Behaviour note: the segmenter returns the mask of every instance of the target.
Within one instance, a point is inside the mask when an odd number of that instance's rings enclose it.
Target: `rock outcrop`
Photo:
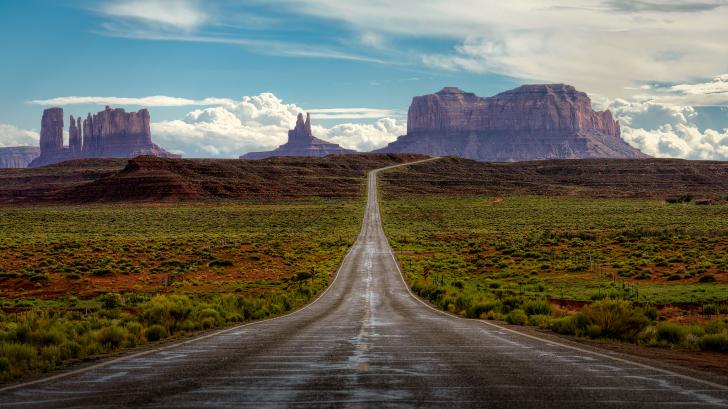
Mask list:
[[[83,123],[80,117],[76,120],[70,115],[69,140],[69,147],[63,147],[63,108],[51,108],[44,111],[41,127],[40,156],[29,165],[33,167],[56,163],[71,159],[88,158],[132,158],[137,156],[146,155],[171,158],[180,156],[169,153],[152,142],[150,126],[150,115],[147,109],[128,113],[121,108],[113,109],[107,107],[93,116],[89,113]]]
[[[299,112],[295,128],[288,131],[288,142],[271,151],[259,152],[250,152],[241,156],[240,159],[255,160],[278,156],[295,156],[322,157],[331,154],[353,154],[357,151],[343,148],[340,145],[328,142],[317,138],[312,135],[311,126],[310,115],[307,114],[305,122],[302,114]]]
[[[513,161],[547,159],[614,158],[643,158],[648,156],[629,145],[621,138],[619,125],[609,111],[598,112],[593,110],[588,96],[571,86],[562,84],[525,85],[492,97],[484,98],[453,87],[446,87],[437,93],[414,98],[408,112],[408,132],[379,152],[405,152],[444,156],[455,156],[484,161]]]
[[[80,124],[81,124],[80,117],[78,121],[78,126],[72,114],[70,117],[69,140],[69,149],[72,154],[78,154],[81,152],[82,144],[82,130]]]
[[[52,108],[44,110],[41,122],[40,145],[41,154],[52,155],[59,153],[63,151],[63,131],[64,125],[63,112],[63,108]]]
[[[0,168],[26,168],[32,160],[38,157],[40,153],[39,147],[27,146],[21,146],[19,147],[0,147]]]

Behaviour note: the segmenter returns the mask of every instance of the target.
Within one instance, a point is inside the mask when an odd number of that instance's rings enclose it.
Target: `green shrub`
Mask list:
[[[72,358],[76,358],[80,357],[82,350],[81,345],[76,342],[72,341],[67,341],[60,345],[60,347],[63,352],[64,359]]]
[[[551,305],[546,301],[530,301],[526,302],[523,308],[527,316],[538,315],[551,315]]]
[[[566,316],[551,320],[550,327],[554,332],[565,335],[573,335],[577,332],[576,321],[576,316]]]
[[[99,301],[100,301],[104,309],[111,310],[119,307],[123,304],[123,300],[120,294],[116,293],[108,293],[100,297]]]
[[[192,302],[188,297],[176,295],[166,296],[156,296],[141,308],[141,314],[142,321],[148,324],[158,324],[174,332],[181,323],[189,317],[192,312]]]
[[[201,310],[198,315],[199,319],[203,319],[210,318],[215,322],[216,322],[220,321],[221,317],[219,312],[216,309],[212,308],[206,308],[202,310]]]
[[[589,325],[588,324],[583,332],[585,333],[583,334],[591,338],[597,338],[601,337],[603,332],[601,326],[600,326],[596,324],[590,324]]]
[[[671,204],[682,203],[688,203],[692,201],[694,197],[690,194],[684,194],[684,195],[669,197],[666,200],[666,202]]]
[[[65,340],[66,336],[59,328],[55,327],[51,327],[49,328],[39,329],[31,333],[30,340],[33,344],[44,346],[49,345],[57,345],[61,343]]]
[[[710,274],[706,275],[704,275],[699,278],[698,282],[701,283],[712,283],[716,281],[715,276]]]
[[[501,301],[501,312],[505,314],[509,313],[513,310],[518,308],[521,304],[521,299],[516,297],[507,297]]]
[[[548,328],[550,325],[552,317],[549,315],[530,315],[528,318],[528,325],[536,326],[542,328]]]
[[[111,269],[105,268],[100,268],[92,271],[92,274],[95,276],[105,276],[113,274],[113,272]]]
[[[168,332],[166,328],[158,324],[154,324],[145,330],[145,335],[148,341],[152,342],[160,340],[165,338],[168,336]]]
[[[12,367],[17,367],[26,369],[30,368],[32,363],[37,358],[37,350],[32,345],[16,343],[0,343],[0,358],[6,358]]]
[[[482,314],[486,314],[496,308],[498,304],[494,301],[488,301],[486,302],[479,302],[472,305],[468,309],[466,313],[466,317],[471,318],[481,318]]]
[[[721,320],[716,320],[712,321],[705,325],[704,329],[706,333],[711,334],[719,334],[723,332],[728,332],[728,319],[723,319]]]
[[[225,267],[234,265],[234,263],[232,260],[224,259],[215,259],[208,264],[208,267],[212,268],[219,267]]]
[[[602,336],[613,338],[628,340],[634,340],[640,332],[649,325],[649,320],[643,315],[641,311],[635,310],[628,301],[620,300],[604,300],[595,302],[587,306],[583,307],[577,315],[577,320],[583,320],[583,325],[580,329],[585,330],[588,325],[593,324],[597,325],[601,328]]]
[[[719,313],[719,308],[717,304],[706,304],[708,305],[704,305],[701,309],[701,314],[704,315],[718,315]]]
[[[682,343],[685,339],[688,332],[686,328],[677,324],[666,322],[664,322],[657,325],[656,339],[660,342],[677,345]]]
[[[595,292],[590,295],[590,300],[595,301],[602,300],[606,298],[606,293],[599,291],[597,292]]]
[[[207,317],[207,318],[202,319],[201,323],[203,328],[206,329],[210,329],[215,327],[216,325],[216,321],[215,319],[211,317]]]
[[[650,305],[643,307],[642,311],[645,316],[649,319],[653,321],[657,319],[659,316],[659,311],[654,306]]]
[[[106,347],[113,349],[119,348],[123,343],[127,337],[127,333],[124,328],[113,325],[100,329],[97,334],[97,341]]]
[[[701,350],[723,352],[728,352],[728,334],[707,334],[700,338],[698,343]]]
[[[524,311],[519,309],[514,309],[508,314],[506,318],[509,323],[517,325],[524,325],[528,322],[528,317]]]
[[[0,374],[1,374],[10,370],[11,365],[10,360],[6,357],[0,357]],[[0,375],[0,379],[2,376]]]

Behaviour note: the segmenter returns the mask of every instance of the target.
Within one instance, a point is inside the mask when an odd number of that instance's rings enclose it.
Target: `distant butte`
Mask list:
[[[455,87],[446,87],[434,94],[414,97],[408,112],[408,132],[377,152],[400,152],[417,153],[438,156],[454,156],[483,161],[516,161],[554,159],[615,158],[644,158],[649,157],[627,143],[621,137],[620,126],[609,111],[598,112],[593,110],[589,97],[572,86],[561,84],[543,84],[539,85],[525,85],[492,97],[483,98]]]
[[[241,156],[240,159],[253,160],[265,159],[269,157],[284,156],[321,157],[332,154],[353,154],[358,152],[353,150],[342,148],[340,145],[328,142],[317,138],[312,135],[310,116],[308,113],[305,122],[301,113],[299,113],[297,119],[295,127],[288,132],[288,142],[271,151],[259,152],[250,152]]]
[[[127,113],[124,109],[119,108],[115,109],[106,106],[105,110],[99,112],[93,116],[89,113],[83,123],[80,117],[76,120],[70,115],[69,138],[69,144],[66,148],[63,141],[64,114],[62,108],[49,108],[44,111],[41,123],[40,144],[40,156],[30,163],[29,167],[38,167],[73,159],[88,158],[132,158],[137,156],[146,155],[171,158],[180,156],[168,152],[152,142],[150,126],[150,115],[147,109]]]

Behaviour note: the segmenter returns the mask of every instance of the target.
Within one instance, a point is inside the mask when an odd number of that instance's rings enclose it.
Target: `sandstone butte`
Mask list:
[[[179,156],[168,152],[151,141],[150,116],[148,110],[144,109],[134,112],[127,112],[122,108],[112,109],[108,107],[92,116],[90,112],[82,122],[80,117],[76,120],[71,114],[69,130],[69,146],[64,146],[63,134],[64,124],[64,114],[62,108],[51,108],[44,110],[41,122],[40,143],[40,155],[30,163],[30,167],[42,166],[72,159],[87,158],[131,158],[143,155],[174,158]]]
[[[620,126],[609,111],[594,112],[589,97],[572,86],[561,84],[546,84],[542,85],[526,85],[486,98],[449,86],[434,94],[414,97],[409,109],[407,133],[377,152],[402,152],[426,154],[436,156],[454,156],[483,161],[513,161],[555,159],[614,158],[644,158],[649,157],[627,143],[621,137]]]
[[[357,152],[353,150],[343,148],[339,145],[322,140],[313,136],[311,129],[310,115],[307,114],[305,122],[301,113],[298,113],[297,120],[294,129],[288,131],[288,141],[274,150],[261,152],[250,152],[240,156],[240,159],[255,160],[278,156],[295,156],[322,157],[331,154],[352,154]]]

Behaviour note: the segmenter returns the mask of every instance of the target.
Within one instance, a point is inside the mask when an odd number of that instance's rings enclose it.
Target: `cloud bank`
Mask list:
[[[342,23],[357,37],[375,37],[380,44],[392,38],[418,41],[411,51],[419,56],[418,63],[440,70],[499,74],[532,82],[566,82],[585,90],[616,98],[625,96],[625,87],[634,87],[648,81],[664,83],[679,83],[694,78],[710,78],[725,72],[728,43],[722,39],[728,38],[728,3],[722,0],[682,1],[658,1],[585,0],[577,2],[564,2],[560,0],[529,1],[525,0],[500,1],[474,0],[455,2],[447,0],[399,0],[368,2],[353,0],[278,0],[277,2],[313,16]],[[427,47],[432,39],[440,44],[452,43],[451,47]]]
[[[329,127],[315,125],[311,128],[316,136],[342,145],[347,148],[366,151],[381,147],[394,140],[398,136],[406,132],[406,125],[397,119],[382,116],[392,111],[363,108],[306,110],[294,104],[285,103],[271,93],[262,93],[255,96],[245,96],[238,102],[191,111],[183,119],[153,123],[152,130],[155,142],[166,148],[189,157],[234,157],[252,151],[271,150],[286,142],[288,130],[295,124],[296,116],[301,112],[310,112],[314,121],[318,119],[350,117],[361,118],[379,118],[373,123],[344,123]]]
[[[700,126],[701,116],[705,115],[695,108],[690,106],[677,106],[654,101],[632,102],[622,99],[610,101],[601,101],[604,105],[614,113],[622,126],[622,136],[627,142],[651,156],[706,160],[728,160],[728,109],[724,109],[723,120],[716,123],[720,128],[712,129]]]
[[[39,135],[37,132],[30,130],[26,130],[20,129],[12,125],[0,123],[0,147],[29,146],[38,146],[39,142]]]

